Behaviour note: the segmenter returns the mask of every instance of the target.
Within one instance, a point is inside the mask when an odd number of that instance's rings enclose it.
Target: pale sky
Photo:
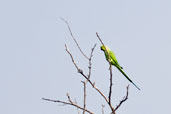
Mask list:
[[[127,85],[130,84],[129,99],[118,109],[117,114],[170,114],[171,98],[171,75],[170,71],[171,45],[171,0],[85,0],[19,0],[1,0],[0,3],[0,65],[0,108],[0,114],[77,114],[77,108],[70,106],[64,106],[60,104],[41,100],[42,97],[53,99],[67,101],[66,93],[69,93],[72,99],[77,100],[78,104],[83,105],[83,84],[80,82],[85,79],[77,72],[68,54],[66,53],[64,45],[67,44],[77,64],[87,73],[88,61],[82,56],[71,37],[65,23],[59,17],[65,18],[69,23],[76,38],[84,52],[89,55],[94,44],[97,43],[93,56],[92,63],[92,74],[91,78],[98,88],[108,95],[109,85],[109,75],[108,64],[105,59],[103,53],[100,49],[100,43],[95,33],[98,32],[105,44],[109,46],[114,51],[119,62],[129,76],[142,90],[139,91],[123,77],[121,73],[113,66],[113,91],[112,98],[113,106],[116,106],[125,94]],[[97,114],[101,114],[101,105],[105,104],[105,114],[110,114],[110,109],[102,97],[88,84],[87,97],[87,108]]]

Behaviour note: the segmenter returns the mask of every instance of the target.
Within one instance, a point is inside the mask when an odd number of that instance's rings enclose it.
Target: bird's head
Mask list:
[[[105,49],[109,50],[110,49],[106,46],[102,45],[101,48],[102,52],[103,51],[107,50]]]

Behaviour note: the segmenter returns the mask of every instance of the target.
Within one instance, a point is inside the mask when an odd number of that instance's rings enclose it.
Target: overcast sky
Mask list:
[[[1,0],[0,3],[0,76],[0,114],[77,114],[77,108],[70,106],[64,106],[60,104],[41,100],[42,97],[53,99],[67,101],[66,93],[69,93],[72,99],[82,106],[83,104],[83,84],[80,82],[85,79],[78,73],[65,49],[64,45],[67,44],[76,62],[85,73],[88,73],[88,61],[82,56],[70,35],[66,25],[59,17],[65,18],[69,23],[73,33],[83,51],[90,56],[91,49],[95,43],[97,43],[92,60],[92,74],[91,79],[101,91],[108,95],[109,85],[109,67],[106,61],[103,53],[100,49],[100,43],[95,34],[97,31],[104,42],[114,51],[119,62],[129,76],[141,89],[140,92],[122,76],[122,74],[113,66],[113,89],[112,100],[113,106],[116,106],[126,93],[126,86],[130,84],[129,98],[121,107],[116,114],[167,114],[171,113],[170,109],[171,103],[171,76],[170,69],[171,59],[171,0]],[[105,114],[110,114],[110,109],[102,97],[88,84],[87,99],[87,108],[97,114],[101,114],[101,105],[105,104]]]

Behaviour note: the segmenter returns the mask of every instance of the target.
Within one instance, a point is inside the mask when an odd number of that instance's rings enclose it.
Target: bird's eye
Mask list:
[[[99,48],[102,50],[103,50],[103,47]]]

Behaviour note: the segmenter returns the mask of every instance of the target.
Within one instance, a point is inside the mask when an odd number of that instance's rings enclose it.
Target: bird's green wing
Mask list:
[[[112,60],[111,61],[112,65],[113,65],[122,69],[123,69],[119,64],[113,51],[111,51],[110,49],[109,54]]]

